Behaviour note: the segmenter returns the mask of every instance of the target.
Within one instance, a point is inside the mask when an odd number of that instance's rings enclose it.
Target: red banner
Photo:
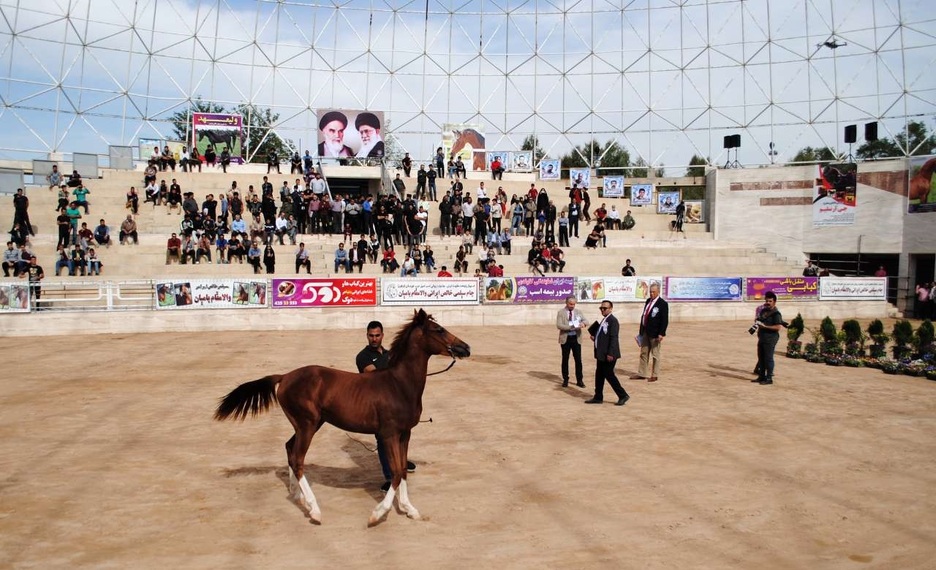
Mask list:
[[[339,306],[377,306],[377,281],[373,278],[342,279],[332,278],[309,278],[297,279],[272,279],[272,307],[278,308],[320,307]]]

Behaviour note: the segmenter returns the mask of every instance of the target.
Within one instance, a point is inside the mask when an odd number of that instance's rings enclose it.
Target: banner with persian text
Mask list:
[[[789,299],[804,300],[816,300],[818,297],[819,277],[747,277],[746,281],[746,300],[752,301],[763,300],[765,292],[772,291],[779,300]]]
[[[297,278],[293,279],[272,279],[272,307],[277,308],[371,306],[377,306],[377,280],[373,278]]]
[[[156,309],[218,309],[241,308],[265,308],[268,304],[268,284],[267,280],[242,279],[191,279],[187,280],[160,281],[155,284]]]
[[[587,303],[591,302],[598,303],[605,300],[616,302],[642,302],[649,297],[649,289],[652,284],[656,284],[662,288],[663,282],[663,276],[657,276],[603,277],[593,276],[577,278],[576,291],[576,298],[581,302]]]
[[[485,303],[563,303],[565,298],[575,293],[575,277],[539,277],[531,276],[510,278],[504,277],[485,278],[483,282]]]
[[[671,301],[742,301],[742,277],[667,277],[665,281],[666,285],[666,300]]]
[[[819,283],[819,300],[886,300],[887,288],[887,277],[821,277]]]
[[[853,225],[855,220],[856,208],[856,183],[857,165],[853,163],[820,165],[818,175],[815,181],[813,207],[813,227]]]
[[[479,291],[479,284],[477,278],[457,279],[452,278],[440,279],[385,278],[381,280],[381,305],[475,305],[480,302]]]
[[[242,163],[243,119],[241,115],[234,114],[192,113],[193,126],[192,131],[192,146],[198,150],[200,156],[204,157],[209,146],[213,147],[217,156],[220,157],[222,152],[225,148],[229,151],[232,163]]]

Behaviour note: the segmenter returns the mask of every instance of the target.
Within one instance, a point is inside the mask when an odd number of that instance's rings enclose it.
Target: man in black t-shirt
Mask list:
[[[39,310],[38,303],[41,296],[41,281],[44,277],[44,272],[42,267],[38,265],[36,256],[32,256],[29,262],[29,266],[20,275],[21,278],[28,276],[29,285],[31,298],[36,302],[36,310]]]
[[[390,352],[381,345],[384,337],[382,322],[374,320],[367,324],[366,334],[368,343],[366,347],[359,352],[356,358],[356,364],[358,371],[362,373],[385,369],[389,366]],[[384,493],[390,488],[392,475],[380,437],[376,435],[378,456],[383,474],[386,482],[380,487]],[[414,472],[416,468],[414,463],[407,461],[407,472]]]
[[[777,299],[775,292],[769,291],[765,295],[765,302],[759,311],[757,317],[757,327],[758,342],[757,346],[758,356],[758,362],[760,366],[760,375],[755,381],[762,385],[773,385],[774,359],[774,352],[780,337],[779,332],[783,325],[782,315],[776,307]]]

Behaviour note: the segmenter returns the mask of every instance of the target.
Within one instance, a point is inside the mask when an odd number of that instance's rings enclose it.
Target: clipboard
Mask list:
[[[588,332],[592,337],[596,337],[598,332],[600,329],[600,324],[598,321],[594,321],[588,328]]]

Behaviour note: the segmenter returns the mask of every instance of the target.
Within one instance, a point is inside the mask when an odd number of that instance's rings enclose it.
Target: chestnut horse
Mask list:
[[[242,420],[268,410],[275,398],[296,432],[285,444],[289,467],[291,496],[307,510],[313,522],[321,523],[321,513],[310,485],[304,475],[304,460],[313,436],[325,422],[349,432],[380,435],[392,473],[391,488],[369,517],[369,527],[377,524],[389,511],[398,492],[398,507],[411,518],[419,519],[419,512],[409,501],[406,484],[408,444],[412,428],[418,424],[422,410],[421,400],[425,388],[429,358],[435,354],[460,358],[470,356],[470,347],[439,324],[421,308],[409,323],[398,332],[391,345],[388,369],[357,374],[320,366],[306,366],[282,375],[273,375],[239,385],[220,401],[214,416],[219,422],[229,418]]]
[[[931,182],[933,175],[936,170],[936,158],[931,158],[925,162],[917,173],[910,179],[909,200],[919,200],[921,205],[928,203],[928,196],[931,189]]]

